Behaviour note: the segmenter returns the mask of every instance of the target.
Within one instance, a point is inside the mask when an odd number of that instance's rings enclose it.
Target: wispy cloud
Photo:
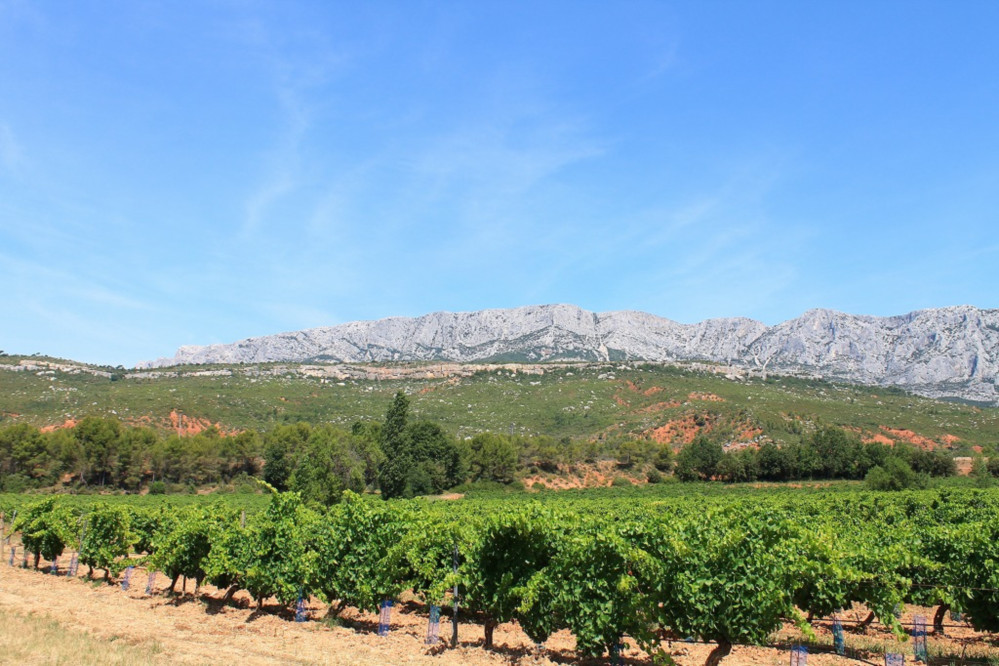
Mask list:
[[[271,81],[273,97],[278,109],[279,123],[275,128],[276,139],[270,147],[265,149],[261,166],[262,178],[252,189],[244,204],[245,214],[240,234],[244,240],[252,239],[271,222],[274,209],[285,198],[295,193],[301,186],[304,167],[302,160],[302,145],[313,125],[316,104],[313,100],[314,92],[322,88],[329,80],[333,72],[343,64],[344,56],[323,44],[313,44],[301,54],[282,42],[261,19],[254,19],[240,23],[235,30],[238,38],[248,44],[258,56],[262,66],[262,75]]]
[[[152,305],[146,301],[127,295],[127,289],[122,285],[109,285],[87,276],[78,271],[69,271],[59,267],[56,261],[49,263],[18,258],[7,253],[0,253],[0,273],[16,295],[28,300],[42,299],[53,297],[69,301],[78,300],[94,305],[137,311],[149,311],[154,309]]]

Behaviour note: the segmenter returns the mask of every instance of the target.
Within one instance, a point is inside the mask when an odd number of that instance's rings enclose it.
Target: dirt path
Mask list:
[[[135,569],[131,591],[123,592],[120,586],[50,575],[8,566],[0,561],[0,611],[57,621],[63,627],[88,634],[100,640],[116,641],[145,650],[153,663],[214,664],[222,662],[251,666],[266,664],[337,664],[352,665],[417,664],[476,666],[500,665],[609,664],[608,660],[581,660],[574,654],[574,639],[565,631],[549,638],[541,655],[513,623],[496,628],[494,652],[482,649],[482,626],[461,623],[459,648],[426,647],[427,618],[421,606],[403,603],[393,610],[391,633],[383,638],[376,633],[378,617],[347,610],[340,626],[322,621],[327,608],[317,601],[309,605],[310,622],[295,623],[288,613],[272,606],[262,614],[247,608],[214,604],[209,596],[174,598],[162,594],[169,581],[160,574],[155,595],[145,596],[146,571]],[[786,666],[790,659],[787,649],[736,647],[723,666]],[[669,651],[680,666],[700,666],[713,646],[675,642]],[[858,663],[834,654],[809,654],[808,666],[841,666]],[[623,663],[629,666],[648,665],[652,661],[632,645],[625,652]],[[451,624],[447,617],[441,620],[440,636],[450,638]],[[241,592],[235,600],[249,607],[249,599]],[[205,587],[203,593],[219,596],[215,588]],[[871,635],[867,640],[876,643],[886,639]],[[794,640],[786,627],[783,638]],[[995,657],[995,646],[985,650]]]
[[[546,657],[536,658],[515,627],[502,627],[496,632],[497,652],[481,650],[481,628],[474,625],[462,625],[459,648],[433,650],[424,644],[428,618],[403,606],[394,610],[391,634],[381,637],[376,634],[377,616],[347,611],[343,626],[331,626],[319,620],[327,610],[319,602],[310,605],[310,622],[298,623],[273,612],[256,613],[249,609],[211,604],[190,594],[178,601],[161,594],[169,582],[161,574],[158,578],[159,595],[145,596],[146,572],[136,569],[131,590],[123,593],[120,587],[9,567],[5,561],[0,564],[0,610],[54,619],[64,626],[83,631],[98,638],[120,641],[137,646],[157,647],[163,663],[203,664],[225,662],[247,666],[278,663],[366,665],[401,664],[460,664],[468,666],[510,664],[554,664],[572,660],[572,654],[553,653],[556,662]],[[448,618],[441,619],[441,635],[450,637],[451,627]],[[218,592],[206,587],[208,593]]]

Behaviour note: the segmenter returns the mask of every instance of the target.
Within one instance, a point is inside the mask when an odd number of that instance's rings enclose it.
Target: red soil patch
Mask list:
[[[659,402],[636,410],[636,413],[643,414],[654,413],[664,411],[664,410],[676,408],[682,406],[678,401],[669,401],[667,402]]]
[[[612,485],[614,479],[622,476],[634,485],[638,485],[643,482],[620,472],[615,461],[601,461],[590,464],[579,464],[571,466],[560,466],[556,474],[550,475],[537,474],[524,477],[522,482],[529,491],[536,484],[540,484],[547,489],[554,490],[603,487],[607,487]]]
[[[645,432],[645,436],[659,443],[682,446],[691,443],[699,433],[709,433],[716,427],[718,419],[708,414],[688,414],[682,417],[671,420],[661,426],[652,429]],[[755,440],[764,434],[762,428],[750,421],[732,422],[727,421],[719,425],[731,425],[733,432],[730,443],[726,446],[738,448],[755,445]]]
[[[763,434],[763,430],[757,426],[749,424],[745,426],[742,430],[738,432],[736,440],[739,442],[752,442],[757,437]]]
[[[846,428],[855,432],[862,432],[862,442],[866,444],[877,443],[894,447],[898,442],[906,442],[927,450],[933,450],[940,446],[938,442],[907,429],[893,428],[885,426],[879,426],[881,431],[872,433],[862,431],[858,428]],[[950,446],[962,440],[958,436],[946,434],[940,437],[940,441],[943,445]]]
[[[882,431],[895,439],[907,442],[915,445],[927,450],[932,450],[937,447],[937,443],[930,439],[917,434],[910,430],[889,428],[885,426],[880,426]]]
[[[636,393],[640,393],[646,397],[650,397],[663,391],[663,387],[654,386],[642,391],[640,387],[630,380],[626,380],[625,384],[630,391]]]
[[[696,392],[691,392],[688,396],[688,400],[694,401],[725,402],[725,399],[712,393]]]
[[[971,474],[973,463],[973,459],[970,457],[956,457],[954,458],[957,474],[963,476],[968,476]]]
[[[711,431],[711,423],[705,419],[705,426],[698,426],[696,415],[688,415],[681,418],[672,420],[657,428],[652,429],[645,434],[658,443],[672,444],[676,443],[689,444],[702,431],[707,432]]]
[[[72,428],[76,426],[78,422],[74,419],[70,418],[65,421],[61,424],[57,425],[50,425],[40,428],[40,431],[44,433],[50,433],[60,429]]]
[[[228,431],[224,429],[220,423],[212,423],[208,420],[204,418],[192,417],[180,414],[175,410],[171,410],[169,417],[170,426],[179,436],[186,436],[195,435],[213,427],[223,436],[229,436],[238,434],[238,431]]]

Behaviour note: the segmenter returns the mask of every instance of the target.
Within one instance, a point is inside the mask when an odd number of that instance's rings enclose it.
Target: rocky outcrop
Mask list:
[[[853,315],[826,310],[813,310],[796,319],[772,327],[750,345],[748,350],[755,362],[766,363],[775,370],[811,371],[831,378],[860,383],[895,386],[932,397],[955,397],[991,403],[999,402],[996,380],[999,373],[999,310],[983,310],[967,306],[918,311],[900,316],[883,318]]]
[[[627,311],[592,313],[570,305],[548,305],[460,313],[438,312],[415,318],[390,318],[253,338],[230,344],[180,347],[175,357],[141,364],[140,368],[203,363],[432,361],[475,362],[492,361],[537,362],[560,360],[612,361],[617,360],[677,361],[703,360],[757,368],[761,372],[796,372],[859,383],[896,386],[931,397],[953,397],[999,404],[995,380],[999,371],[999,310],[983,310],[968,306],[926,310],[885,318],[845,314],[828,310],[812,310],[797,318],[772,327],[744,318],[714,319],[694,324],[682,324],[642,312]]]

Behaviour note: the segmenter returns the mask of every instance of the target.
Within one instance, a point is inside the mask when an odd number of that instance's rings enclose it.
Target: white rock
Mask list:
[[[778,372],[805,372],[835,380],[900,387],[930,397],[954,397],[999,404],[995,380],[999,371],[999,311],[963,306],[918,311],[906,315],[883,318],[816,310],[772,327],[746,318],[716,319],[687,325],[638,311],[592,313],[570,305],[547,305],[457,313],[439,312],[416,318],[397,317],[252,338],[229,344],[181,347],[173,358],[139,364],[139,368],[201,363],[438,361],[469,362],[495,360],[547,361],[552,360],[646,360],[651,361],[702,360]]]

